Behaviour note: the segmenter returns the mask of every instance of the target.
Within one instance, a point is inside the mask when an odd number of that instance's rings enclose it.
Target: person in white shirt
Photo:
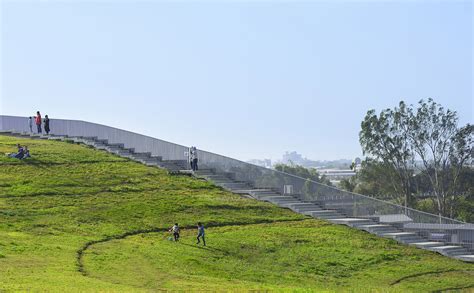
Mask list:
[[[33,120],[31,116],[30,116],[28,120],[28,123],[31,134],[33,131],[32,129],[33,125]]]
[[[169,232],[172,232],[174,237],[174,241],[178,241],[180,236],[180,229],[178,223],[175,223],[169,230]]]

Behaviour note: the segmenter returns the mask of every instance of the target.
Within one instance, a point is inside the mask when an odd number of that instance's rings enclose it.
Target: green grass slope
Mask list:
[[[23,161],[0,156],[0,291],[113,291],[143,292],[161,290],[241,290],[320,291],[424,292],[458,288],[474,288],[474,266],[384,239],[377,238],[370,234],[312,219],[272,205],[240,197],[213,186],[209,183],[182,176],[170,176],[165,171],[140,164],[82,146],[60,142],[24,139],[0,136],[0,153],[14,152],[16,143],[28,145],[34,158]],[[205,222],[208,247],[195,245],[195,224],[199,221]],[[184,227],[181,242],[168,241],[169,234],[164,230],[177,221]]]

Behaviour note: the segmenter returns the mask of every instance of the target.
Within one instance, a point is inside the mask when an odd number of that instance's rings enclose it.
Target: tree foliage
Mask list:
[[[413,205],[414,182],[413,177],[418,175],[424,177],[429,184],[429,190],[433,195],[436,212],[445,216],[452,216],[454,211],[456,197],[465,197],[467,191],[458,189],[458,184],[463,167],[473,158],[473,144],[474,126],[469,124],[458,128],[458,117],[456,112],[446,109],[429,98],[428,101],[420,100],[416,109],[413,105],[407,105],[402,101],[393,109],[386,109],[377,114],[375,110],[368,111],[362,123],[359,138],[364,154],[375,159],[384,166],[382,172],[391,173],[391,177],[395,179],[391,185],[394,191],[404,195],[405,206]]]

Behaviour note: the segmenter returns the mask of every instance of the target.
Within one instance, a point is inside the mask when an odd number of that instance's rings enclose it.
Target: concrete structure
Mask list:
[[[473,225],[404,207],[365,196],[348,192],[289,174],[253,165],[223,156],[200,150],[200,171],[190,172],[185,155],[188,148],[168,142],[110,127],[82,121],[60,120],[51,120],[51,135],[47,136],[22,132],[29,131],[26,117],[0,116],[0,129],[6,135],[29,137],[40,139],[67,140],[77,143],[83,143],[108,152],[135,160],[147,165],[165,168],[172,172],[191,175],[206,179],[230,191],[260,200],[271,202],[279,206],[310,216],[329,220],[334,223],[345,225],[418,247],[431,250],[445,255],[467,261],[473,261],[474,229]],[[284,193],[284,186],[292,185],[291,192]]]

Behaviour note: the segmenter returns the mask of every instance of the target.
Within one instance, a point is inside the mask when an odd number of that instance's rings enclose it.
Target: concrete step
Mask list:
[[[107,149],[107,145],[104,144],[100,145],[95,144],[94,147],[99,150],[107,150],[106,147]]]
[[[285,202],[280,205],[280,206],[292,209],[297,206],[304,206],[308,204],[308,203],[302,202],[298,199],[293,199],[293,200],[289,202]],[[317,210],[318,206],[311,204],[308,205],[312,206],[315,210],[316,208]]]
[[[144,161],[146,162],[141,162],[144,164],[148,166],[150,166],[163,167],[158,163],[160,162],[152,162]]]
[[[275,204],[278,206],[284,207],[283,204],[293,203],[297,203],[300,202],[296,199],[295,199],[287,198],[289,199],[282,198],[278,198],[276,196],[272,197],[269,197],[264,200]]]
[[[467,262],[469,262],[474,263],[474,254],[462,254],[454,256],[454,258]]]
[[[218,181],[221,180],[223,181],[228,180],[233,181],[232,179],[225,176],[219,175],[199,175],[198,173],[198,175],[207,179],[208,180]]]
[[[126,158],[134,160],[133,159],[132,154],[128,152],[117,152],[116,154],[120,156],[121,157],[122,157]]]
[[[151,157],[151,153],[149,152],[134,152],[133,155],[138,158],[139,157],[143,158],[146,157]]]
[[[265,201],[268,201],[280,204],[298,203],[300,203],[300,201],[294,198],[288,197],[290,198],[284,198],[277,196],[273,196],[275,197],[267,197],[266,196]]]
[[[443,246],[428,247],[427,249],[432,251],[437,252],[441,254],[446,256],[463,255],[469,255],[468,250],[461,246],[449,245],[445,245]]]
[[[138,157],[134,155],[132,155],[131,158],[138,161],[160,161],[152,157],[138,156]]]
[[[144,164],[154,164],[159,165],[161,162],[158,160],[150,158],[131,158],[134,160],[138,162],[140,162]]]
[[[275,193],[275,191],[271,189],[267,188],[254,188],[249,190],[253,195],[257,194],[261,195],[262,194]],[[277,192],[276,192],[276,193],[280,194]]]
[[[324,219],[328,220],[333,219],[340,219],[344,217],[344,216],[333,210],[321,210],[319,211],[312,211],[304,212],[303,214],[310,216],[314,218]]]
[[[256,196],[255,193],[255,191],[259,189],[247,188],[246,189],[234,190],[233,189],[233,193],[240,194],[248,194],[257,199],[261,199],[256,197],[259,195],[258,194],[258,192]],[[275,195],[280,195],[278,194],[272,194]]]
[[[316,210],[321,209],[320,207],[314,204],[300,201],[301,202],[296,203],[292,203],[286,204],[286,208],[287,207],[295,211],[299,211],[299,210],[303,211],[308,210]]]
[[[296,199],[291,197],[277,196],[270,196],[262,198],[260,200],[266,201],[274,203],[282,204],[287,203],[299,203],[300,201]]]
[[[252,196],[257,199],[262,200],[267,197],[279,196],[283,196],[282,195],[277,193],[261,194],[257,194],[251,193]]]
[[[401,243],[408,244],[415,243],[426,240],[426,239],[423,238],[418,236],[419,237],[408,237],[397,239],[399,238],[395,238],[395,240]]]
[[[106,139],[100,139],[96,138],[95,141],[96,143],[103,144],[108,144],[108,140]]]
[[[120,155],[127,156],[131,157],[132,155],[132,153],[131,152],[127,150],[119,149],[112,150],[108,148],[106,148],[107,151],[114,154]]]
[[[339,214],[314,214],[313,212],[313,217],[330,221],[336,219],[340,219],[341,217],[341,215]]]
[[[52,137],[48,137],[49,140],[53,140],[60,141],[65,139],[67,137],[61,136],[56,136]]]
[[[447,253],[448,256],[452,256],[463,255],[469,254],[469,251],[468,250],[464,248],[460,248],[460,249],[453,250],[449,250]]]
[[[116,146],[106,145],[106,149],[109,151],[113,152],[114,151],[123,150],[123,147]]]
[[[196,171],[194,171],[194,174],[197,176],[209,176],[216,175],[214,171],[215,170],[207,169],[200,169]],[[186,164],[190,165],[189,163]]]
[[[382,224],[371,224],[369,225],[361,225],[357,227],[357,228],[368,232],[374,234],[378,235],[379,234],[391,233],[400,232],[400,230],[390,225]]]
[[[95,146],[95,142],[93,141],[85,140],[87,141],[82,141],[82,143],[83,143],[90,146]]]
[[[375,223],[371,220],[366,219],[362,218],[342,218],[338,219],[332,219],[329,221],[335,224],[341,224],[346,225],[352,227],[356,227],[362,225],[368,225],[373,224]]]
[[[422,242],[418,242],[410,243],[410,245],[417,246],[415,247],[426,249],[429,247],[433,247],[446,246],[445,243],[432,241],[426,241]]]
[[[235,187],[241,186],[242,188],[240,189],[249,188],[250,188],[249,184],[244,182],[230,181],[228,182],[218,182],[218,184],[226,185],[231,186],[237,186]]]
[[[236,182],[230,179],[208,179],[206,180],[211,181],[217,184],[225,184],[236,183]],[[248,189],[248,186],[247,187]]]
[[[311,205],[313,206],[299,207],[289,207],[294,211],[300,213],[304,213],[310,211],[323,211],[323,210],[320,206],[316,205]]]
[[[125,147],[123,143],[108,143],[108,146],[114,148],[123,148]]]
[[[311,210],[302,212],[302,214],[310,216],[327,215],[338,215],[339,218],[343,218],[343,216],[338,213],[337,212],[333,210],[315,209],[316,210]]]
[[[275,194],[275,193],[280,194],[279,192],[269,188],[257,188],[259,189],[254,189],[252,192],[252,194],[264,195],[268,195]]]
[[[289,203],[295,203],[293,202],[273,202],[269,201],[272,203],[282,208],[288,208],[286,204]]]
[[[80,138],[86,140],[94,141],[98,139],[98,137],[94,136],[77,136],[75,137]]]
[[[405,238],[410,239],[410,238],[419,237],[419,235],[413,232],[406,232],[403,231],[399,232],[381,233],[376,234],[382,237],[396,239],[401,239]]]

